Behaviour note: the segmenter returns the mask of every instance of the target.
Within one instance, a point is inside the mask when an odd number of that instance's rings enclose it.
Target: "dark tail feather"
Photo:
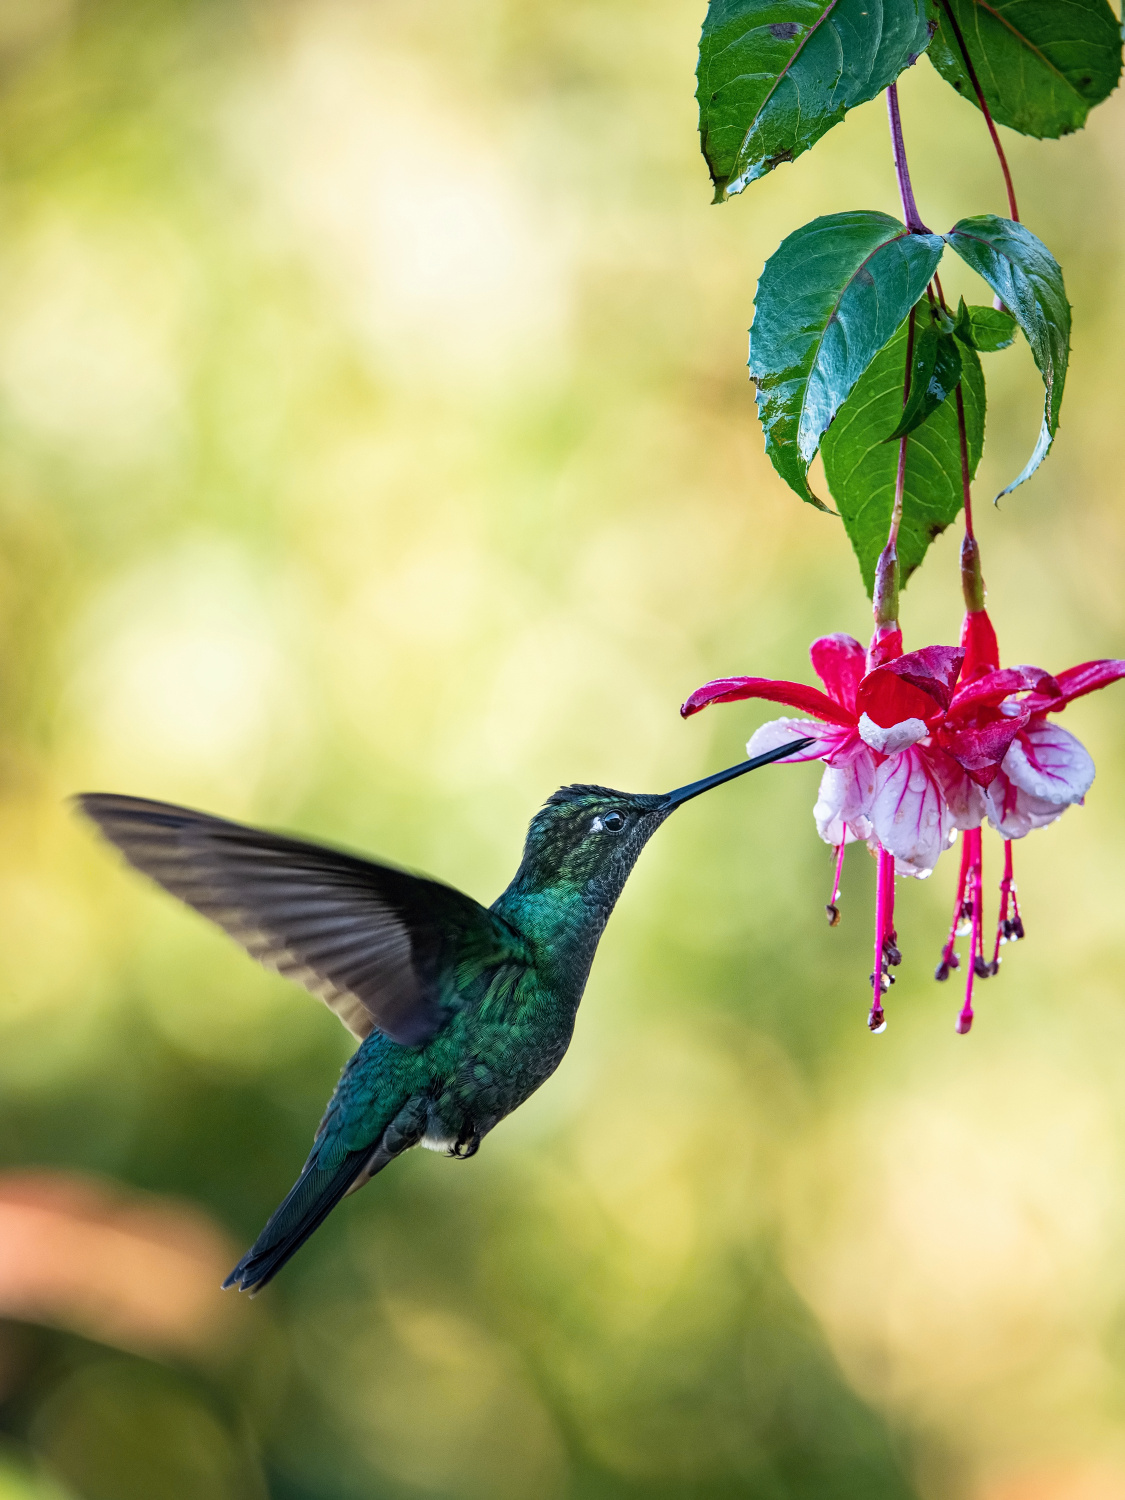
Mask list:
[[[254,1294],[263,1288],[306,1241],[347,1193],[371,1161],[372,1149],[368,1148],[348,1154],[336,1168],[324,1169],[314,1165],[306,1168],[281,1204],[271,1217],[253,1245],[223,1283],[224,1288],[236,1287]]]
[[[335,1165],[321,1167],[320,1151],[332,1151],[322,1136],[296,1183],[265,1226],[257,1240],[222,1285],[256,1293],[269,1282],[349,1192],[361,1186],[404,1151],[417,1144],[424,1134],[428,1115],[428,1096],[418,1095],[404,1101],[375,1145],[345,1154]]]

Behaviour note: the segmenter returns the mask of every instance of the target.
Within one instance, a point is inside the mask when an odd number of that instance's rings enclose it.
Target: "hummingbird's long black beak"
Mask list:
[[[798,752],[814,742],[811,738],[806,737],[778,747],[761,755],[674,790],[667,795],[664,805],[670,809],[710,789],[753,770],[772,763]]]

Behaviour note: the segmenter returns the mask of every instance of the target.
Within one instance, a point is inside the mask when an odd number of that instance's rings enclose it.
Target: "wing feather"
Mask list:
[[[259,830],[175,805],[98,792],[75,801],[134,867],[221,927],[263,965],[299,983],[329,1006],[359,1039],[377,1028],[404,1046],[420,1045],[439,1028],[445,1018],[441,980],[444,955],[466,937],[477,953],[493,951],[497,962],[522,955],[522,941],[501,919],[452,887],[327,847]]]

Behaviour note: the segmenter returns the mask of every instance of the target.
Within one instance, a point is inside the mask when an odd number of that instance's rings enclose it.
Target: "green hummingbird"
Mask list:
[[[556,1069],[567,1049],[597,945],[619,894],[645,843],[674,809],[707,790],[806,747],[803,738],[666,794],[633,795],[598,786],[574,785],[558,789],[531,821],[520,866],[508,888],[489,908],[444,884],[324,846],[259,830],[171,804],[105,793],[84,794],[75,801],[133,866],[222,928],[263,964],[295,980],[328,1004],[361,1044],[344,1068],[297,1181],[224,1285],[257,1292],[267,1284],[340,1201],[416,1144],[462,1159],[473,1156],[485,1134],[529,1097]]]

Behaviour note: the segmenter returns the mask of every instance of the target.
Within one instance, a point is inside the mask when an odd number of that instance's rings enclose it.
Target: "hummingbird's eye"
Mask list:
[[[621,831],[625,825],[625,816],[619,812],[614,811],[607,814],[601,820],[603,828],[607,831],[615,833]]]

